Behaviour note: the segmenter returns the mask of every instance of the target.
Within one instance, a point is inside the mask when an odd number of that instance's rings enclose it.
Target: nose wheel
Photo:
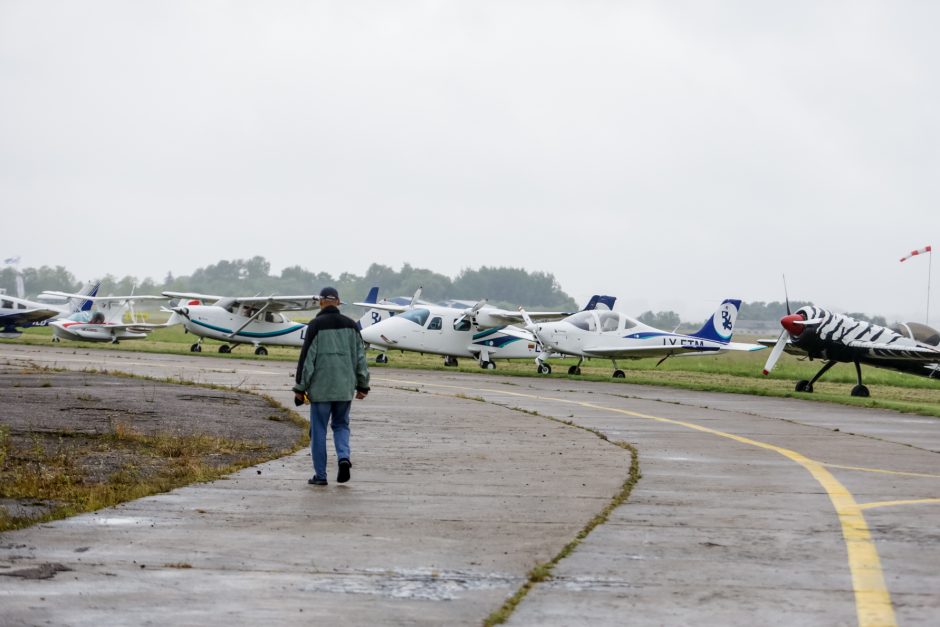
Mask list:
[[[550,365],[546,363],[538,363],[537,370],[538,374],[551,374],[552,369]]]
[[[375,363],[380,364],[387,364],[388,362],[388,357],[385,353],[381,353],[375,357]]]
[[[268,353],[267,349],[263,346],[258,346],[255,350],[255,355],[262,356],[266,356],[269,354]]]
[[[445,356],[444,358],[443,365],[446,367],[458,367],[458,361],[456,357],[450,356]]]
[[[200,343],[195,343],[191,345],[190,350],[192,352],[197,353],[202,352],[202,348]]]

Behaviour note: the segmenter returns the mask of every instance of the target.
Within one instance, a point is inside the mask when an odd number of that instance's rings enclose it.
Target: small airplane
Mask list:
[[[765,349],[762,345],[731,342],[733,328],[740,306],[741,300],[726,299],[698,332],[688,335],[656,329],[621,313],[610,311],[582,311],[558,322],[536,323],[523,311],[526,321],[526,329],[533,333],[546,350],[579,357],[578,365],[569,366],[568,375],[581,375],[580,367],[585,358],[591,357],[611,359],[615,369],[613,377],[622,378],[626,375],[617,365],[617,359],[633,359],[659,357],[660,363],[670,356],[711,355],[731,351],[752,351]],[[536,360],[542,373],[547,355],[544,351]]]
[[[80,311],[87,311],[92,307],[92,302],[89,298],[95,295],[100,286],[100,282],[89,282],[79,293],[69,297],[64,305],[58,305],[33,301],[20,297],[15,297],[4,295],[0,296],[0,339],[14,339],[20,337],[23,333],[17,328],[26,328],[36,326],[46,326],[50,321],[70,315]],[[18,288],[23,292],[18,281]]]
[[[228,297],[194,293],[162,292],[164,297],[181,299],[177,305],[166,310],[179,315],[186,331],[200,337],[190,348],[191,352],[201,352],[203,339],[210,338],[225,342],[219,348],[219,353],[229,353],[240,344],[252,344],[255,348],[255,354],[263,356],[269,354],[264,345],[303,346],[307,324],[291,320],[282,312],[291,311],[309,311],[319,308],[319,297],[310,295],[280,296]]]
[[[897,331],[814,306],[802,307],[791,314],[787,303],[787,315],[779,320],[783,329],[777,340],[759,340],[762,344],[773,347],[762,372],[767,376],[772,370],[783,352],[827,361],[812,379],[798,381],[795,391],[811,393],[817,380],[836,363],[854,363],[858,381],[851,391],[851,396],[866,397],[870,395],[869,389],[862,384],[861,363],[932,378],[940,378],[940,334],[928,326],[916,323],[903,324]]]
[[[471,307],[458,308],[430,305],[410,307],[404,306],[384,306],[372,303],[372,307],[394,311],[398,314],[362,329],[362,339],[372,347],[382,351],[376,358],[376,363],[388,363],[386,351],[390,349],[444,355],[444,366],[457,367],[459,357],[474,357],[483,369],[495,369],[494,359],[519,359],[534,358],[542,352],[532,333],[518,327],[506,324],[503,320],[522,319],[520,314],[484,305],[486,301],[480,301]],[[594,296],[586,307],[611,307],[616,300],[613,296]],[[537,312],[536,315],[552,318],[562,317],[569,314],[565,312]],[[365,306],[371,303],[355,303]],[[485,309],[485,316],[479,315]]]
[[[75,341],[108,342],[116,345],[120,340],[141,339],[145,338],[155,329],[168,327],[179,322],[172,319],[166,323],[160,324],[139,322],[133,307],[134,302],[146,300],[166,300],[161,296],[132,295],[130,296],[85,296],[84,298],[96,304],[100,304],[101,308],[93,312],[88,309],[77,311],[66,317],[48,322],[53,331],[53,341],[57,342],[63,339]],[[55,291],[45,291],[39,296],[44,297],[77,298],[82,295]],[[127,323],[123,322],[125,313],[129,313],[131,321]]]

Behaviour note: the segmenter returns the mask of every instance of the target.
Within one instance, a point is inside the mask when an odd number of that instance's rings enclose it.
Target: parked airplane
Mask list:
[[[390,349],[443,355],[445,366],[457,366],[459,357],[472,357],[478,360],[481,368],[492,369],[496,367],[493,359],[516,359],[535,358],[542,351],[532,333],[514,326],[499,323],[499,315],[514,313],[489,306],[483,324],[477,315],[483,308],[482,301],[471,308],[456,309],[451,307],[429,305],[399,310],[404,312],[362,330],[362,337],[369,345],[383,352],[376,358],[377,363],[388,363],[386,351]],[[586,307],[611,307],[616,298],[607,296],[594,296]],[[555,317],[567,315],[563,312],[540,312],[536,315]],[[496,323],[488,327],[486,323]]]
[[[0,300],[0,339],[14,339],[22,335],[22,331],[16,329],[37,326],[45,326],[51,321],[81,311],[86,311],[91,308],[92,302],[88,297],[96,294],[101,282],[90,282],[78,293],[69,298],[64,305],[58,305],[42,302],[31,301],[27,299],[3,295]]]
[[[909,323],[902,328],[903,334],[874,324],[812,306],[801,307],[793,314],[789,313],[780,320],[783,329],[777,340],[759,340],[763,345],[774,346],[762,371],[765,375],[772,371],[782,352],[826,360],[826,362],[812,379],[798,381],[795,390],[801,392],[812,392],[815,382],[837,362],[854,363],[858,382],[851,390],[851,396],[868,397],[870,392],[862,383],[860,363],[940,379],[940,350],[936,345],[940,338],[935,330],[925,325]]]
[[[134,302],[145,300],[166,300],[159,296],[135,295],[137,296],[87,296],[86,299],[100,306],[98,310],[93,312],[88,309],[76,312],[64,318],[51,321],[47,324],[53,329],[53,341],[67,340],[117,343],[121,340],[138,339],[146,338],[154,329],[171,326],[179,321],[171,320],[163,324],[139,322],[133,307]],[[80,297],[82,295],[55,291],[45,291],[39,296],[70,298]],[[124,323],[124,315],[129,312],[131,321]]]
[[[670,356],[716,354],[731,350],[744,351],[762,350],[765,346],[731,342],[733,328],[740,306],[740,300],[726,299],[698,332],[688,335],[659,330],[621,313],[610,311],[583,311],[557,322],[535,324],[523,310],[526,319],[526,328],[534,334],[546,350],[580,357],[578,364],[569,367],[568,375],[581,375],[580,367],[586,357],[610,358],[615,367],[614,378],[624,378],[624,372],[618,368],[616,359],[632,359],[660,357],[660,363]],[[547,354],[543,353],[537,359],[539,371],[543,373]]]
[[[200,338],[189,348],[193,352],[201,352],[203,339],[210,338],[225,342],[219,349],[219,353],[228,353],[239,344],[253,344],[256,355],[268,355],[265,345],[302,346],[307,323],[294,322],[282,313],[288,311],[309,311],[319,308],[319,297],[307,295],[297,296],[274,296],[228,297],[195,293],[163,292],[163,296],[181,299],[177,305],[168,309],[181,317],[185,329]],[[210,306],[206,301],[214,302]]]

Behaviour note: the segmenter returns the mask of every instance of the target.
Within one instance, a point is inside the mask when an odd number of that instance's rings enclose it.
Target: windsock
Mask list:
[[[915,250],[900,259],[900,262],[904,262],[906,260],[910,258],[918,255],[932,252],[932,247],[929,245],[921,249]]]

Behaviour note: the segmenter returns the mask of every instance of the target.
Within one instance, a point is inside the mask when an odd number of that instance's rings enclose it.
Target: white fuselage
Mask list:
[[[538,346],[531,334],[516,327],[507,327],[481,330],[470,323],[463,311],[451,308],[433,306],[415,308],[377,323],[362,330],[362,337],[371,346],[384,350],[392,349],[434,354],[453,357],[478,357],[485,362],[494,359],[520,359],[535,358],[539,353]]]
[[[238,309],[232,311],[217,305],[189,305],[182,308],[181,314],[183,323],[187,331],[196,335],[235,344],[302,346],[306,331],[306,324],[293,321],[279,312],[266,312],[245,326],[250,317]]]
[[[536,330],[539,339],[547,349],[571,355],[586,357],[623,358],[642,358],[702,352],[716,354],[728,348],[728,344],[697,337],[663,331],[649,326],[619,312],[605,311],[583,311],[562,321],[536,324]]]

